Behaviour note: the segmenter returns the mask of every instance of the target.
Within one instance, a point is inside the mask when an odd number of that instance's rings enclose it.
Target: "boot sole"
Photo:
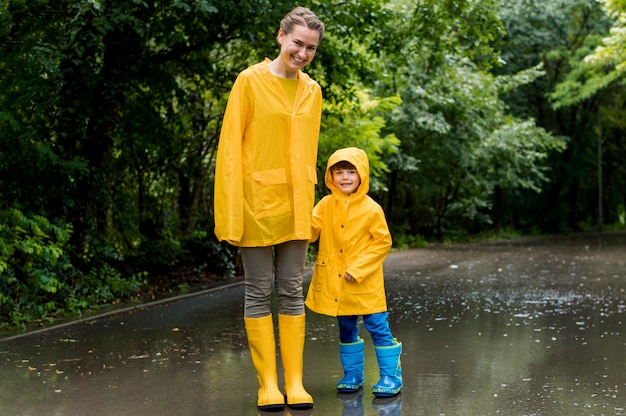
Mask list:
[[[291,409],[296,410],[308,410],[313,408],[313,403],[298,403],[294,404],[290,404],[286,405]]]
[[[270,405],[257,406],[258,409],[262,411],[271,412],[279,412],[284,410],[284,404],[268,404]]]

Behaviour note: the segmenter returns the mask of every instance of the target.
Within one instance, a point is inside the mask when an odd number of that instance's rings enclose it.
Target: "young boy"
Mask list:
[[[364,341],[358,337],[358,317],[362,316],[365,328],[369,331],[374,345],[380,372],[380,380],[372,387],[372,393],[378,397],[393,397],[402,390],[402,375],[400,361],[402,345],[394,339],[389,328],[383,272],[383,262],[390,250],[392,241],[383,210],[367,193],[369,189],[369,163],[366,153],[360,149],[352,147],[338,150],[329,157],[324,181],[333,194],[326,196],[314,207],[312,225],[312,242],[320,238],[318,254],[305,305],[315,312],[338,317],[340,357],[345,376],[336,385],[338,392],[349,393],[358,391],[364,385]]]

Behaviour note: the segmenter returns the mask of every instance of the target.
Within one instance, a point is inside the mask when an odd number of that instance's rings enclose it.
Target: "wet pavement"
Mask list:
[[[366,343],[366,387],[359,395],[337,395],[333,387],[342,375],[338,354],[335,319],[308,312],[305,354],[305,386],[316,402],[313,411],[257,412],[255,404],[258,385],[249,354],[242,317],[243,286],[239,284],[162,303],[147,305],[21,336],[0,338],[0,415],[293,415],[347,416],[410,415],[626,415],[626,232],[616,232],[437,247],[392,253],[385,264],[391,329],[403,346],[404,393],[394,399],[374,399],[370,388],[378,379],[375,355],[367,331],[361,331]]]

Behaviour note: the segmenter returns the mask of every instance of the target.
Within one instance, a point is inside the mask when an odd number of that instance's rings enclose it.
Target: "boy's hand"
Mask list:
[[[346,272],[344,276],[344,279],[349,282],[357,282],[355,278],[350,275],[350,274]]]

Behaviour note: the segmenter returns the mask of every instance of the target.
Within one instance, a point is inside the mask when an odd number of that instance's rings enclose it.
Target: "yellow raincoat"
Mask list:
[[[270,72],[268,65],[271,61],[266,58],[263,62],[253,65],[240,73],[231,90],[222,126],[216,161],[214,201],[215,234],[220,241],[224,240],[233,245],[247,247],[269,246],[292,240],[309,240],[311,235],[311,213],[315,200],[314,189],[317,182],[316,163],[322,104],[321,89],[317,83],[301,70],[298,75],[295,102],[291,102],[279,79]]]
[[[305,305],[315,312],[331,316],[363,315],[387,311],[386,296],[384,286],[383,263],[391,248],[392,241],[383,210],[380,205],[367,195],[369,188],[369,164],[366,153],[362,150],[354,147],[338,150],[329,158],[325,175],[325,183],[333,193],[324,197],[314,208],[312,226],[312,242],[320,236],[319,248],[312,278]],[[348,195],[333,185],[330,167],[340,161],[348,161],[356,167],[361,179],[361,184],[355,193]],[[347,271],[358,282],[348,282],[343,278]]]

